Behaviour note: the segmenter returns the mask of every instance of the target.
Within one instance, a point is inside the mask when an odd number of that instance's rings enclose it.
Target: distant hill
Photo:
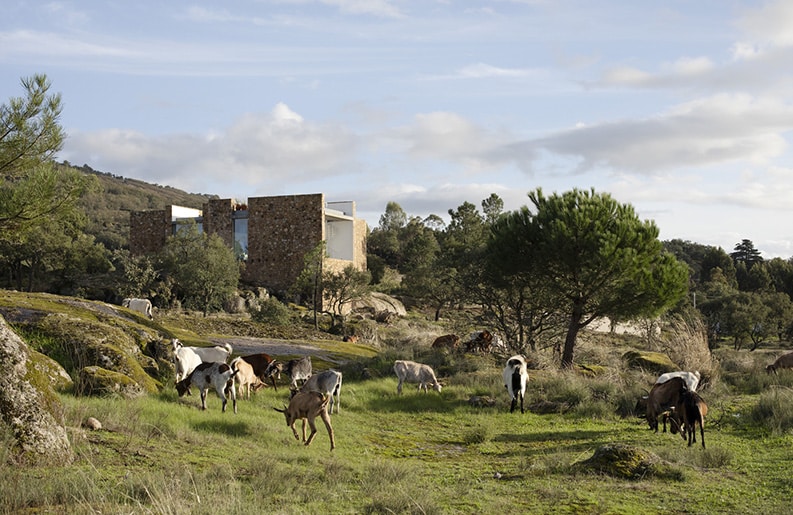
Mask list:
[[[89,221],[84,231],[92,235],[109,249],[127,248],[129,239],[129,220],[131,211],[158,210],[170,205],[178,205],[198,209],[210,199],[218,199],[218,195],[193,194],[168,186],[162,186],[98,171],[87,165],[76,167],[66,162],[58,166],[69,167],[87,174],[95,175],[101,186],[100,190],[85,197],[81,202]]]

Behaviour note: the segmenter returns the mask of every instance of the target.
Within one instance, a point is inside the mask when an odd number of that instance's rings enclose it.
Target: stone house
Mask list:
[[[324,194],[307,194],[249,198],[247,204],[240,204],[230,199],[214,199],[203,205],[201,210],[169,205],[163,210],[131,212],[129,245],[132,256],[158,252],[164,245],[167,238],[178,230],[180,225],[188,221],[195,221],[203,232],[220,236],[245,264],[242,280],[247,284],[264,287],[273,292],[284,292],[291,287],[302,270],[304,255],[322,241],[326,242],[327,255],[323,264],[325,269],[340,270],[351,264],[360,270],[366,270],[366,221],[355,217],[355,202],[326,202]]]

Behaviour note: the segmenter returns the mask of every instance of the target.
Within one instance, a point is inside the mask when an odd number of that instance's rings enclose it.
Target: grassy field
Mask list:
[[[591,380],[557,372],[534,373],[530,387],[533,398],[583,395],[587,398],[565,414],[509,413],[497,362],[472,357],[464,375],[450,377],[442,393],[419,394],[411,388],[397,397],[395,378],[378,373],[386,366],[374,364],[375,379],[345,378],[341,396],[342,412],[331,416],[338,446],[332,453],[323,425],[310,448],[295,441],[281,414],[271,409],[287,402],[288,390],[260,390],[251,401],[238,400],[239,413],[221,413],[219,399],[211,393],[207,412],[200,412],[198,396],[178,398],[172,389],[138,400],[63,397],[71,438],[79,458],[75,464],[64,468],[21,468],[3,465],[0,487],[0,512],[9,513],[614,513],[787,513],[793,490],[793,438],[785,426],[776,430],[757,417],[766,403],[772,411],[793,401],[787,375],[768,379],[762,394],[703,393],[711,408],[706,427],[707,448],[686,446],[678,435],[651,433],[643,420],[613,413],[623,388],[605,386],[605,379]],[[588,470],[579,464],[592,456],[597,447],[613,443],[628,444],[656,454],[668,462],[662,474],[631,480],[614,478]],[[472,394],[493,396],[498,401],[494,407],[474,408],[467,401]],[[105,425],[99,432],[79,427],[91,415]]]

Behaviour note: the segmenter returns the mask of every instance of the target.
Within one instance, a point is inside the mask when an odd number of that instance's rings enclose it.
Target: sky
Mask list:
[[[45,73],[64,103],[60,121],[68,136],[57,159],[119,176],[240,201],[257,196],[324,193],[328,201],[355,201],[358,215],[376,228],[388,202],[397,202],[409,216],[447,215],[467,201],[476,205],[496,192],[509,212],[531,203],[526,193],[540,188],[547,195],[579,188],[608,194],[658,226],[661,240],[682,239],[731,251],[742,239],[750,239],[766,259],[793,255],[793,2],[733,0],[626,1],[556,0],[237,0],[222,2],[172,0],[48,1],[5,0],[0,25],[0,104],[24,94],[20,79]]]

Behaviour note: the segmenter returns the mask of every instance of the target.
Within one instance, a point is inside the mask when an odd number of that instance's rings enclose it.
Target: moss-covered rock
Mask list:
[[[13,435],[15,448],[17,452],[14,457],[19,461],[40,464],[61,464],[70,463],[74,457],[62,420],[62,407],[47,378],[30,358],[30,351],[22,339],[6,325],[4,318],[0,316],[0,416]]]
[[[66,354],[66,358],[73,370],[79,371],[85,368],[94,366],[122,374],[137,383],[142,391],[153,393],[161,389],[161,384],[151,376],[158,375],[159,366],[156,360],[144,354],[137,338],[115,326],[98,321],[82,319],[61,313],[55,313],[47,316],[38,323],[38,330],[50,334],[60,347],[59,351]],[[84,392],[81,386],[76,392]]]
[[[48,382],[51,387],[57,391],[65,392],[71,390],[73,386],[73,381],[71,377],[61,365],[53,359],[37,351],[30,350],[29,358],[30,362],[29,366],[39,374],[44,381]]]
[[[682,480],[682,472],[672,468],[669,464],[653,453],[636,447],[622,444],[609,444],[600,447],[596,450],[592,457],[576,464],[577,468],[620,478],[633,480],[654,477],[659,477]]]
[[[78,380],[76,386],[76,390],[83,395],[107,395],[116,394],[128,398],[135,398],[144,395],[145,391],[138,382],[127,376],[119,372],[108,370],[98,366],[88,366],[80,369]]]
[[[680,367],[676,364],[666,355],[661,353],[645,351],[630,351],[623,354],[622,358],[628,367],[643,370],[659,374],[680,370]]]

